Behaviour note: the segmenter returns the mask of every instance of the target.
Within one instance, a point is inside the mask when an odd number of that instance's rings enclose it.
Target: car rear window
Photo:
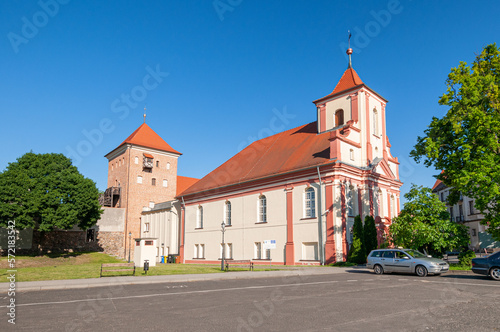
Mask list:
[[[373,253],[372,251],[371,257],[380,257],[382,256],[382,252],[380,251],[374,251]]]

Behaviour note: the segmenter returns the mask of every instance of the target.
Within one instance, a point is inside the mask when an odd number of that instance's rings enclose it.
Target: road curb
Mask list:
[[[98,287],[109,287],[125,285],[136,285],[145,284],[168,283],[206,281],[248,279],[271,278],[312,275],[318,275],[346,273],[346,268],[316,267],[314,268],[302,268],[290,270],[263,271],[243,272],[242,271],[221,273],[203,274],[166,275],[158,276],[147,276],[135,277],[131,276],[84,279],[76,279],[56,280],[42,281],[20,282],[16,283],[16,292],[39,291],[91,288]],[[0,286],[0,293],[7,293],[9,290],[9,283],[2,283]]]

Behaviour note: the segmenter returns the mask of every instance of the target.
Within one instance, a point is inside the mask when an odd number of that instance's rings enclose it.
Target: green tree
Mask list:
[[[366,255],[363,238],[363,226],[360,215],[355,217],[353,228],[353,241],[350,249],[348,254],[347,261],[352,263],[361,264],[366,263]]]
[[[17,161],[9,164],[4,172],[0,173],[0,227],[6,227],[9,221],[15,221],[16,229],[32,228],[41,231],[51,231],[55,229],[67,230],[72,228],[76,225],[82,229],[87,229],[96,224],[102,212],[98,201],[99,193],[94,182],[80,174],[76,167],[72,165],[71,160],[61,154],[37,154],[30,152],[17,159]]]
[[[447,250],[460,249],[467,246],[469,242],[469,238],[467,230],[465,226],[454,222],[450,220],[450,216],[444,203],[440,201],[437,195],[433,194],[430,188],[419,186],[412,184],[410,191],[404,195],[407,201],[398,217],[394,218],[392,224],[389,229],[391,238],[394,245],[412,249],[423,250],[433,254],[439,254]]]
[[[375,219],[371,216],[366,216],[364,222],[363,237],[364,235],[364,243],[366,255],[368,255],[373,249],[377,249],[378,245],[377,236],[377,230],[375,224]]]
[[[477,56],[472,66],[468,66],[466,62],[461,62],[457,68],[453,68],[446,81],[448,91],[439,99],[439,104],[449,107],[447,114],[441,119],[434,117],[423,137],[418,137],[416,145],[410,155],[419,163],[423,158],[426,167],[433,166],[443,172],[436,177],[451,189],[451,193],[448,199],[449,204],[455,204],[460,196],[460,192],[467,196],[475,199],[475,207],[483,213],[485,217],[482,223],[489,225],[488,232],[500,241],[500,144],[498,135],[500,134],[500,51],[494,43],[485,47],[483,51]]]

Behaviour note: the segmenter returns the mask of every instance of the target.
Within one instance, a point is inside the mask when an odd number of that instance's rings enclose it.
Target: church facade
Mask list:
[[[386,100],[363,82],[350,64],[331,94],[314,101],[317,121],[256,141],[247,147],[177,196],[181,204],[179,251],[183,263],[219,263],[223,253],[226,259],[253,260],[255,264],[327,264],[345,260],[352,240],[351,231],[355,215],[376,217],[379,243],[383,243],[392,218],[398,215],[400,198],[399,161],[389,153],[391,145],[386,132]],[[225,230],[222,243],[222,222]]]

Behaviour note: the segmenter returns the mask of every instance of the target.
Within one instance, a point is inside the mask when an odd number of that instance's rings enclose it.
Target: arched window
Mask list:
[[[379,126],[378,113],[376,109],[373,109],[373,122],[372,120],[373,126],[373,134],[378,136],[379,134]]]
[[[304,197],[304,217],[307,218],[315,218],[315,193],[314,188],[310,187],[305,190]]]
[[[139,158],[136,156],[134,159],[134,163],[137,164],[139,163]]]
[[[230,226],[231,224],[231,203],[230,201],[226,201],[225,205],[225,209],[224,213],[225,217],[225,222],[226,226]]]
[[[198,206],[197,215],[197,223],[196,228],[203,228],[203,208],[202,206]]]
[[[344,111],[341,109],[340,109],[335,112],[335,119],[334,127],[336,127],[344,124]]]
[[[266,196],[262,195],[259,197],[258,206],[258,222],[267,222],[267,201]]]
[[[170,169],[170,163],[168,161],[167,166],[167,170]]]

